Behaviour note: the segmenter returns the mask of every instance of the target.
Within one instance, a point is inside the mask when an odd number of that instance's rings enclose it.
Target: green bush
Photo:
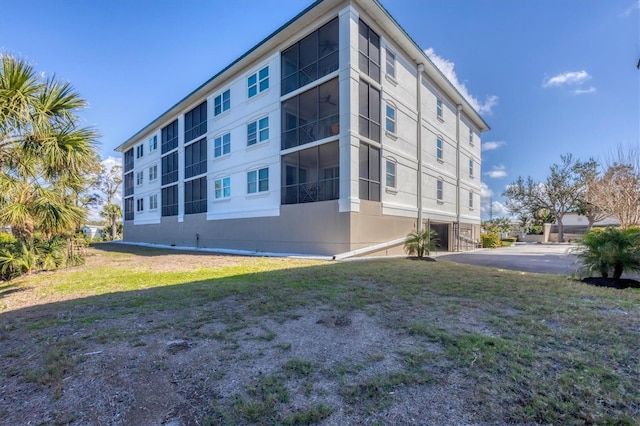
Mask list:
[[[14,236],[10,234],[6,233],[0,232],[0,247],[8,245],[12,245],[16,243],[16,240]]]
[[[597,274],[604,278],[611,276],[615,279],[619,279],[624,271],[640,271],[640,229],[635,227],[624,229],[608,227],[594,229],[584,235],[582,239],[578,241],[579,249],[578,257],[582,261],[583,267],[588,273]]]
[[[486,234],[481,234],[481,240],[483,249],[484,248],[496,248],[501,246],[502,244],[500,237],[497,233],[484,233]]]
[[[407,235],[407,238],[404,245],[405,252],[411,256],[416,255],[420,258],[424,257],[425,253],[428,256],[431,250],[434,250],[438,241],[437,234],[433,229],[426,229],[420,232],[413,232]]]
[[[513,241],[509,240],[503,240],[505,239],[501,240],[501,246],[505,247],[509,247],[513,245],[514,243]]]
[[[518,238],[514,236],[512,237],[506,237],[501,240],[504,242],[509,242],[513,243],[517,242]]]

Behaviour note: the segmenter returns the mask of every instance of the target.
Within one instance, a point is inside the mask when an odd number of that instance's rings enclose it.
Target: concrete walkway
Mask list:
[[[529,272],[569,275],[573,274],[578,267],[576,254],[571,253],[571,249],[576,246],[565,244],[552,244],[518,243],[510,247],[503,247],[495,249],[478,249],[470,252],[456,253],[441,252],[437,253],[432,252],[430,256],[440,260],[482,266],[497,267],[497,268]]]

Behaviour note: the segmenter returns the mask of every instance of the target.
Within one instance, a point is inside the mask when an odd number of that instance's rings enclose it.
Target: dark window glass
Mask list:
[[[163,154],[177,148],[178,144],[178,121],[177,119],[165,127],[161,131],[161,153]]]
[[[359,133],[363,136],[375,141],[380,142],[380,130],[381,126],[380,121],[380,91],[375,88],[364,81],[360,79],[359,88]]]
[[[380,201],[380,149],[361,142],[359,150],[359,198],[362,199],[374,201]]]
[[[200,177],[202,178],[186,181],[184,185],[185,191],[185,214],[203,213],[207,211],[207,182],[206,177]]]
[[[339,84],[336,78],[304,92],[282,103],[282,149],[290,148],[339,134]]]
[[[307,36],[292,46],[282,52],[281,59],[282,81],[281,95],[286,94],[318,79],[338,69],[339,64],[338,53],[338,41],[339,31],[337,18]]]
[[[185,114],[185,137],[184,139],[185,143],[205,134],[207,131],[207,103],[206,101]]]
[[[133,172],[130,172],[124,175],[124,196],[126,197],[134,194],[134,176]]]
[[[124,153],[124,171],[125,173],[133,169],[134,165],[134,152],[133,148],[131,148]]]
[[[359,70],[366,74],[378,82],[380,82],[380,37],[366,24],[361,20],[359,20]]]
[[[161,184],[164,185],[174,182],[178,181],[178,154],[179,153],[175,152],[162,157],[161,168],[162,176],[161,180]]]
[[[135,219],[134,218],[134,198],[132,197],[130,198],[125,198],[124,201],[124,220],[126,221]]]
[[[162,216],[176,216],[178,213],[178,188],[177,184],[172,186],[161,189],[161,200],[162,204],[161,213]]]
[[[206,137],[189,145],[185,146],[185,179],[207,172],[207,142]]]
[[[338,142],[332,142],[315,147],[302,150],[282,156],[282,181],[281,204],[293,204],[338,199],[339,195],[339,153]]]

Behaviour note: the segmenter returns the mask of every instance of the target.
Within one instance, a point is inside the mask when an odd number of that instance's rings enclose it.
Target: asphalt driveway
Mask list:
[[[486,266],[518,271],[555,274],[570,275],[574,273],[578,267],[577,258],[570,250],[576,246],[565,244],[550,244],[518,243],[510,247],[504,247],[493,249],[479,249],[471,252],[455,253],[440,252],[431,254],[435,259],[482,266]]]

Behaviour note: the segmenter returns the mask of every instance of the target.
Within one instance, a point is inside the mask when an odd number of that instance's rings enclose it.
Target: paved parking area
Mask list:
[[[470,252],[458,253],[432,252],[431,256],[439,260],[443,260],[466,264],[494,267],[505,269],[530,272],[569,275],[573,274],[579,266],[576,255],[570,251],[576,246],[565,244],[550,244],[518,243],[512,246],[493,249],[479,249]]]

